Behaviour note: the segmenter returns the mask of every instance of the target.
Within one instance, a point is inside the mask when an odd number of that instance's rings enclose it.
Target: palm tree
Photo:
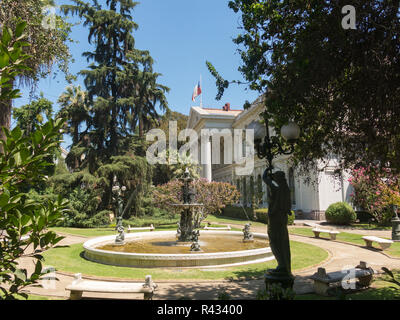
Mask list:
[[[81,140],[80,127],[84,122],[86,125],[86,130],[89,126],[90,119],[87,92],[82,90],[80,86],[68,86],[65,92],[59,97],[58,102],[61,107],[58,116],[66,119],[66,133],[72,136],[72,144],[73,148],[78,146]],[[75,153],[76,150],[71,150],[71,154],[70,159],[72,157],[71,161],[66,161],[76,169],[79,167],[80,159],[82,152]]]
[[[60,104],[61,108],[57,116],[63,117],[67,119],[67,133],[72,136],[72,142],[74,146],[80,141],[79,128],[84,121],[88,127],[89,115],[89,108],[87,104],[87,91],[82,90],[80,86],[68,86],[65,92],[59,97],[58,102]]]

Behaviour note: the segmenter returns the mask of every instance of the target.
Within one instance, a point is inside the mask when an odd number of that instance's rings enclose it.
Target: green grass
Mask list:
[[[338,234],[336,239],[339,241],[346,242],[357,245],[365,246],[365,242],[362,238],[363,235],[344,232],[340,232],[342,233]],[[314,237],[314,235],[311,228],[294,228],[289,228],[289,234],[301,235],[305,236]],[[394,242],[389,249],[385,250],[385,253],[396,257],[400,257],[400,242]],[[328,234],[321,233],[319,238],[326,239],[330,239]]]
[[[51,297],[36,295],[28,295],[28,299],[23,298],[25,297],[20,296],[16,296],[16,299],[19,300],[64,300],[63,298],[59,297]],[[5,297],[4,296],[4,295],[0,295],[1,296]]]
[[[79,236],[89,237],[104,236],[109,235],[116,234],[116,231],[112,228],[80,228],[58,227],[53,227],[49,229],[51,230],[51,231],[74,235]]]
[[[82,244],[77,244],[67,247],[53,248],[44,253],[45,260],[44,264],[54,266],[59,271],[65,271],[73,273],[81,273],[85,275],[90,275],[106,277],[127,278],[134,280],[143,280],[147,274],[151,274],[155,280],[199,279],[204,280],[229,279],[237,280],[240,279],[246,279],[261,278],[267,268],[272,268],[276,266],[276,260],[263,263],[233,267],[214,269],[181,269],[177,268],[173,269],[151,268],[134,268],[111,266],[93,262],[84,259],[81,255],[83,251]],[[293,241],[291,242],[292,260],[292,269],[297,270],[318,264],[328,257],[327,251],[318,247],[308,244]]]
[[[390,226],[381,226],[374,223],[369,224],[367,223],[354,223],[356,224],[351,224],[351,227],[355,229],[364,230],[391,230],[392,227]]]
[[[226,224],[236,224],[243,225],[244,227],[245,224],[250,222],[252,225],[253,226],[266,227],[267,225],[263,223],[259,222],[252,221],[235,218],[233,218],[222,216],[208,215],[205,220],[205,221],[221,223]]]
[[[116,233],[115,229],[106,227],[100,228],[81,228],[59,227],[53,227],[49,230],[63,234],[87,237],[94,237],[111,235],[115,235]],[[174,230],[178,229],[176,224],[171,224],[169,225],[164,225],[156,227],[155,231],[161,231]],[[239,228],[231,227],[231,231],[243,231]],[[149,232],[146,230],[136,230],[130,232]],[[211,224],[211,227],[221,227],[221,225],[217,224]],[[207,224],[202,223],[202,228]]]

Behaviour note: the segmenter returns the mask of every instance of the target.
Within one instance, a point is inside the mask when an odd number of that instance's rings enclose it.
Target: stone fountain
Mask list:
[[[121,227],[118,236],[107,236],[91,239],[84,243],[84,255],[86,259],[96,262],[111,265],[129,267],[168,267],[172,268],[193,267],[210,267],[240,265],[250,263],[257,263],[272,260],[274,257],[268,245],[268,235],[250,232],[250,225],[245,226],[244,232],[234,231],[199,230],[200,219],[195,209],[201,208],[203,204],[195,202],[195,192],[190,186],[193,179],[187,169],[180,180],[184,182],[182,189],[183,199],[182,203],[173,204],[182,211],[177,231],[138,232],[125,235]],[[122,218],[123,213],[118,216]],[[201,235],[201,241],[198,240]]]
[[[204,205],[199,203],[195,203],[195,194],[194,189],[189,186],[194,179],[190,176],[190,172],[187,168],[182,178],[178,179],[183,182],[182,190],[182,194],[183,204],[173,204],[177,207],[183,208],[178,226],[177,234],[178,242],[184,243],[191,242],[195,239],[193,237],[195,229],[199,226],[195,226],[194,212],[195,208],[201,207]]]

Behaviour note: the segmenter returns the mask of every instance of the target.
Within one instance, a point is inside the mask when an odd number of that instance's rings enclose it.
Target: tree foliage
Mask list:
[[[31,57],[23,52],[23,47],[29,46],[30,44],[26,42],[26,34],[24,33],[26,26],[26,22],[20,20],[16,26],[14,32],[11,28],[3,26],[1,31],[0,56],[0,86],[1,84],[0,97],[0,101],[6,101],[20,97],[20,91],[13,88],[12,84],[17,76],[30,68],[26,66],[26,60]]]
[[[232,0],[228,6],[241,15],[241,33],[233,40],[238,45],[243,64],[238,68],[250,83],[250,88],[265,94],[266,115],[278,132],[281,126],[290,120],[296,121],[301,128],[302,133],[293,158],[306,169],[315,167],[316,161],[336,155],[340,158],[342,167],[351,167],[356,164],[379,163],[381,167],[386,166],[400,170],[400,124],[398,120],[400,113],[399,103],[400,99],[400,38],[399,1],[354,0],[351,4],[356,8],[356,29],[344,29],[341,22],[344,17],[341,10],[349,2],[342,0],[327,1],[313,0],[274,0],[268,1],[246,0]]]
[[[58,100],[61,106],[59,115],[67,117],[66,130],[72,137],[72,146],[65,161],[72,172],[56,175],[50,179],[55,191],[71,198],[71,219],[66,219],[70,225],[82,226],[84,223],[93,225],[95,221],[105,221],[104,217],[111,211],[117,212],[112,195],[112,189],[114,182],[127,187],[124,197],[125,205],[129,201],[129,209],[125,217],[142,214],[142,198],[146,193],[151,182],[152,168],[145,158],[146,143],[143,138],[144,133],[159,121],[161,117],[156,109],[167,110],[168,105],[164,95],[169,89],[156,81],[160,75],[153,70],[153,60],[148,51],[135,49],[133,33],[138,27],[133,19],[132,12],[137,3],[130,0],[108,0],[101,4],[97,1],[89,2],[74,0],[73,4],[61,6],[65,15],[77,15],[88,29],[88,41],[94,50],[82,53],[91,64],[79,73],[84,78],[85,90],[78,87],[68,87]],[[86,214],[87,222],[83,221]]]
[[[353,169],[349,181],[354,190],[351,195],[353,204],[359,208],[365,210],[371,214],[379,224],[386,225],[390,225],[390,221],[393,216],[392,204],[399,206],[400,204],[400,182],[399,175],[388,169],[382,170],[376,166],[371,165],[367,167],[361,167]]]
[[[46,173],[48,166],[55,165],[44,160],[52,154],[52,150],[60,145],[59,132],[62,126],[62,120],[55,123],[51,121],[37,128],[35,132],[26,137],[18,126],[12,131],[4,128],[7,139],[1,141],[3,148],[3,152],[0,156],[0,178],[1,182],[0,191],[0,228],[1,232],[0,245],[0,299],[14,299],[19,295],[27,298],[26,294],[20,292],[27,286],[35,284],[43,274],[42,265],[43,257],[39,254],[48,248],[57,244],[64,237],[59,237],[53,232],[46,229],[58,221],[66,207],[66,202],[60,197],[55,201],[46,201],[33,199],[27,192],[35,185],[43,183],[47,180]],[[19,268],[18,261],[21,257],[31,257],[35,262],[35,269],[30,275],[26,269]]]
[[[210,182],[205,179],[199,179],[192,182],[192,187],[195,191],[195,203],[202,203],[204,206],[197,209],[201,212],[198,212],[201,221],[206,218],[208,214],[218,214],[226,206],[232,204],[237,203],[240,198],[240,194],[235,187],[228,183],[220,182]],[[173,205],[183,203],[182,192],[183,182],[176,179],[163,185],[157,186],[153,193],[154,205],[160,208],[164,208],[172,213],[178,213],[184,209]]]
[[[2,0],[0,4],[0,19],[2,36],[8,38],[6,30],[15,30],[16,34],[19,34],[15,39],[13,54],[14,66],[19,68],[19,72],[8,78],[7,84],[9,92],[16,92],[14,88],[18,79],[25,83],[33,83],[41,78],[48,76],[52,71],[55,64],[60,70],[66,74],[68,81],[72,78],[68,70],[68,64],[71,58],[67,44],[69,40],[70,25],[59,16],[54,15],[54,25],[48,28],[44,22],[47,21],[48,17],[45,9],[56,4],[51,0],[26,0],[22,1],[8,0]],[[11,101],[14,97],[12,96],[8,98],[0,100],[0,127],[4,126],[10,129],[11,111]],[[20,31],[24,29],[24,41],[19,42],[17,38],[21,36]],[[24,61],[23,65],[16,62],[21,60],[17,57],[18,53]],[[25,28],[21,27],[20,20],[24,21]],[[0,138],[4,139],[3,132],[0,132]],[[1,49],[5,50],[6,46]],[[2,77],[2,81],[6,79]]]
[[[52,119],[53,111],[53,103],[44,97],[43,93],[41,93],[39,98],[26,105],[22,106],[18,108],[13,108],[13,118],[17,121],[16,126],[23,130],[25,135],[29,135],[30,133],[34,132],[36,128],[48,121]]]

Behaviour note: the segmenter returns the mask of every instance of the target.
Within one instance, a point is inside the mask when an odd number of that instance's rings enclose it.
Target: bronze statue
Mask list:
[[[278,171],[273,174],[266,170],[263,176],[263,180],[268,186],[269,203],[268,216],[268,235],[271,249],[278,263],[277,269],[269,269],[266,273],[272,276],[286,278],[290,282],[293,277],[291,274],[291,258],[289,238],[288,229],[287,230],[288,217],[291,213],[291,208],[290,191],[286,181],[284,172]]]

